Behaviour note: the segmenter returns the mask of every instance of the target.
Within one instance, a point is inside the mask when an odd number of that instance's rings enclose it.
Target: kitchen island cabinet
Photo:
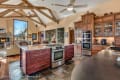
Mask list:
[[[74,45],[68,45],[66,46],[65,46],[64,50],[65,52],[64,51],[65,55],[65,61],[71,60],[74,56]]]
[[[41,71],[42,70],[50,67],[50,60],[51,62],[50,54],[51,50],[50,52],[50,48],[44,48],[41,46],[25,46],[27,47],[22,47],[21,51],[22,49],[21,58],[21,63],[23,72],[28,75],[34,73],[38,71]]]

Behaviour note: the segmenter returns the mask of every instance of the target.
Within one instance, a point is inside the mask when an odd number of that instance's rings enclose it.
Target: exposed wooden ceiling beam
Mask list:
[[[56,18],[52,11],[49,9],[48,10],[51,14],[55,21],[56,20],[58,22],[59,22]]]
[[[43,26],[44,25],[46,28],[46,25],[41,19],[37,13],[33,10],[31,10],[37,17]]]
[[[0,4],[8,1],[9,0],[0,0]]]
[[[14,5],[2,4],[1,3],[0,8],[7,9],[49,9],[45,7],[30,6],[24,6]]]
[[[22,18],[33,17],[37,17],[35,16],[0,16],[0,18]]]
[[[14,9],[8,9],[0,13],[0,16],[3,16],[11,12],[12,11],[16,10]],[[20,6],[24,4],[22,3],[21,3],[17,5],[19,5]]]
[[[3,16],[14,10],[15,9],[9,9],[7,10],[6,10],[0,13],[0,16]]]
[[[51,20],[58,23],[58,21],[50,16],[46,13],[44,11],[38,10],[39,12]]]
[[[28,19],[35,22],[39,24],[41,24],[41,23],[35,20],[30,17],[27,17]],[[27,15],[24,15],[24,14],[17,11],[14,11],[14,12],[19,14],[24,17]]]
[[[46,25],[41,19],[39,15],[32,9],[30,10],[36,15],[38,19],[41,23],[42,25],[46,27]],[[27,1],[29,0],[22,0],[24,4],[27,4],[28,6],[32,6],[35,7],[29,2]],[[36,9],[35,8],[35,10],[36,10]]]
[[[27,1],[29,0],[22,0],[23,3],[28,5],[29,6],[34,6],[29,2]]]
[[[47,9],[50,13],[52,16],[53,17],[50,16],[46,13],[37,9],[35,9],[45,16],[53,21],[58,23],[58,20],[56,18],[53,14],[51,10],[49,9]],[[27,1],[29,0],[21,0],[26,4],[28,4],[28,6],[34,6],[29,2]]]

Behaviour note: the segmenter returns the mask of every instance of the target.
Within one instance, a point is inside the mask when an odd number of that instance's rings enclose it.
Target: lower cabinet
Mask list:
[[[22,51],[22,61],[21,59],[22,63],[22,68],[24,73],[28,75],[36,72],[42,70],[46,68],[49,68],[50,66],[50,60],[51,62],[50,55],[50,49],[49,48],[47,49],[36,50],[28,51]]]
[[[115,37],[115,45],[116,47],[120,47],[120,37]]]
[[[100,51],[108,47],[109,46],[99,45],[92,45],[92,55],[94,55],[98,53]]]
[[[65,53],[64,51],[65,55],[65,61],[71,60],[74,56],[74,45],[67,45],[69,46],[65,46],[64,50],[65,48]]]

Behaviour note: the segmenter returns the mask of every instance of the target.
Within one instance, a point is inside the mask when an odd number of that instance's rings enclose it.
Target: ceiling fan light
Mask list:
[[[73,9],[73,7],[68,7],[67,9],[68,11],[72,11]]]

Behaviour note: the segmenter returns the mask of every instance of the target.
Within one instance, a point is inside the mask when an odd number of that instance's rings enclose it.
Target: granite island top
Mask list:
[[[45,45],[29,45],[27,46],[21,46],[20,48],[23,50],[27,51],[30,50],[28,51],[33,50],[37,50],[51,48]]]
[[[72,73],[71,80],[120,80],[120,67],[117,65],[116,60],[120,55],[116,55],[116,54],[120,54],[120,52],[117,52],[117,53],[111,50],[107,49],[105,50],[100,51],[97,55],[96,55],[89,57],[85,57],[75,64],[75,66]]]

